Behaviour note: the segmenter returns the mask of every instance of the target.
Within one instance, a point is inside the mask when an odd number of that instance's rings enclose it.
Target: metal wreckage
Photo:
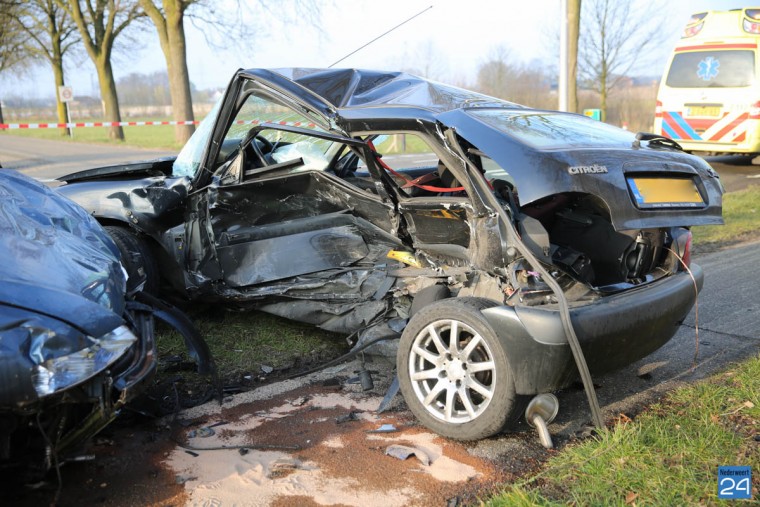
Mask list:
[[[674,141],[657,135],[632,133],[574,114],[537,110],[401,73],[346,69],[238,70],[224,95],[176,158],[88,170],[62,177],[60,192],[81,205],[108,229],[119,247],[130,278],[147,278],[146,290],[239,307],[250,307],[357,337],[356,349],[382,342],[396,350],[398,381],[407,404],[422,423],[448,438],[476,439],[497,433],[521,416],[531,397],[559,389],[582,377],[597,424],[601,424],[590,375],[628,365],[667,343],[693,305],[703,281],[702,269],[690,263],[691,225],[721,224],[721,181],[706,162],[683,152]]]

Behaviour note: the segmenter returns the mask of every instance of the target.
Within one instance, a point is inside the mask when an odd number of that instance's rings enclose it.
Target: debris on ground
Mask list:
[[[336,393],[334,385],[324,386],[321,382],[238,403],[210,404],[186,411],[182,417],[204,417],[208,420],[224,419],[228,424],[203,443],[209,447],[238,448],[238,452],[204,452],[195,458],[188,457],[180,447],[170,454],[166,463],[172,469],[172,476],[197,477],[183,483],[188,505],[239,503],[241,499],[256,498],[256,505],[342,504],[366,507],[444,504],[449,499],[463,494],[470,495],[504,481],[504,473],[493,464],[471,455],[463,444],[442,438],[415,425],[409,414],[399,413],[381,418],[374,412],[381,398],[363,393],[361,385],[345,386]],[[399,460],[383,458],[387,448],[396,454]],[[297,453],[282,449],[287,445],[298,446]],[[266,444],[278,444],[279,449],[265,448]]]
[[[190,430],[187,434],[187,438],[207,438],[215,435],[215,431],[210,427],[204,427],[196,429]]]
[[[355,411],[352,411],[347,414],[339,416],[336,419],[336,424],[342,424],[351,421],[358,421],[359,419],[359,412]]]
[[[389,433],[398,431],[398,429],[392,424],[384,424],[373,430],[368,430],[367,433]]]
[[[428,466],[430,465],[430,457],[425,452],[420,449],[410,447],[402,445],[394,444],[386,448],[385,454],[394,457],[403,461],[414,455],[423,465]]]

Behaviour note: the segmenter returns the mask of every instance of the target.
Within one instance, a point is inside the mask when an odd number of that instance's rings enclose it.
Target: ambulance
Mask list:
[[[677,141],[687,151],[698,151],[718,153],[738,153],[755,154],[760,152],[760,65],[758,59],[758,44],[760,40],[760,7],[717,11],[708,11],[692,15],[668,63],[658,91],[655,115],[654,132]]]

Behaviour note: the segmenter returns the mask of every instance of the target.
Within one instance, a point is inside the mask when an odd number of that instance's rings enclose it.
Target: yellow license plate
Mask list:
[[[647,177],[628,177],[627,181],[634,199],[639,208],[686,207],[699,207],[704,206],[704,201],[692,178],[669,178]]]
[[[693,117],[716,117],[720,116],[721,108],[720,106],[692,106],[688,108],[688,116]]]

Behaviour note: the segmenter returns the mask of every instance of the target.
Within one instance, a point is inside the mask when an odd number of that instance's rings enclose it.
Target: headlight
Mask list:
[[[42,397],[73,386],[83,382],[104,370],[121,356],[136,342],[138,338],[125,326],[123,325],[98,338],[88,338],[88,346],[68,354],[49,358],[36,364],[32,370],[32,383],[38,395]]]

